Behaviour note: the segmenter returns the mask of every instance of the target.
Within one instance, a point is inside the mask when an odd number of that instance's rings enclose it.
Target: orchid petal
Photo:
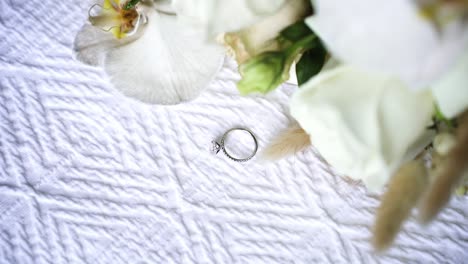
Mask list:
[[[103,4],[103,8],[106,9],[116,9],[121,6],[120,1],[121,0],[104,0]]]
[[[124,40],[116,40],[112,35],[108,34],[101,29],[88,24],[85,24],[80,30],[77,35],[75,39],[74,46],[74,52],[78,60],[87,64],[95,66],[100,66],[104,65],[105,58],[107,51],[128,41]]]
[[[192,99],[199,95],[201,91],[207,88],[208,84],[220,67],[224,57],[221,47],[204,43],[202,34],[188,29],[178,22],[176,17],[164,15],[155,12],[148,17],[149,21],[142,36],[129,44],[112,49],[109,53],[105,64],[105,68],[116,88],[126,95],[147,103],[166,104],[173,104]]]

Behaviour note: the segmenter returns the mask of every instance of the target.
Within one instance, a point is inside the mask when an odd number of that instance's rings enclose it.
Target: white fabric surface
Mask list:
[[[20,1],[4,0],[0,9],[0,263],[371,263],[462,263],[468,256],[467,198],[456,198],[434,224],[424,228],[413,222],[407,223],[394,248],[378,257],[369,246],[370,228],[379,196],[369,194],[360,186],[350,184],[333,174],[310,150],[274,164],[261,164],[256,159],[247,163],[234,163],[222,155],[214,156],[209,153],[210,141],[232,126],[241,125],[252,129],[258,136],[261,148],[281,129],[287,126],[288,117],[287,100],[294,87],[283,87],[266,97],[240,97],[235,88],[236,74],[229,62],[206,92],[194,102],[176,106],[149,106],[127,99],[114,90],[102,69],[86,66],[73,59],[72,48],[75,35],[86,18],[89,1],[64,1],[42,0]]]

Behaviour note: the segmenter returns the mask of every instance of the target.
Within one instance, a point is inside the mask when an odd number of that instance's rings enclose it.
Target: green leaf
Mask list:
[[[303,22],[305,21],[299,21],[286,28],[280,32],[280,36],[290,41],[295,42],[300,40],[309,35],[314,34],[312,30]]]
[[[453,129],[454,125],[454,122],[446,117],[445,116],[442,112],[437,104],[435,104],[435,112],[434,117],[436,121],[440,122],[445,124],[448,128]]]
[[[127,10],[129,10],[135,8],[135,6],[142,0],[129,0],[125,5],[124,9]]]
[[[327,52],[321,43],[313,48],[304,52],[300,60],[296,65],[296,73],[298,85],[301,85],[306,82],[312,77],[319,73],[323,66],[324,65]],[[320,42],[319,40],[316,41]]]

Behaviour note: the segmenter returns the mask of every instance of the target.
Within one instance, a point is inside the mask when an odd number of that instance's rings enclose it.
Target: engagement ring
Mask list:
[[[223,150],[224,154],[229,158],[235,161],[240,162],[244,162],[249,160],[253,157],[254,157],[257,151],[258,147],[258,143],[256,138],[253,132],[248,129],[244,128],[232,128],[225,132],[220,141],[220,142],[215,141],[211,142],[213,143],[213,147],[212,151],[216,154],[221,150]],[[229,134],[235,131],[244,131],[246,132],[252,137],[254,145],[253,151],[246,157],[236,157],[231,153],[229,153],[226,149],[226,140]]]

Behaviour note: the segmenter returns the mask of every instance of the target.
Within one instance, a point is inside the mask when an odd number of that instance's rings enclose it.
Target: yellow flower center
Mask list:
[[[89,17],[90,22],[95,26],[99,27],[104,30],[112,33],[116,38],[120,39],[126,37],[131,31],[136,30],[135,27],[140,16],[135,7],[129,10],[126,10],[122,7],[126,4],[124,2],[122,5],[120,0],[104,0],[102,7],[98,15]],[[91,9],[95,8],[93,6]]]

